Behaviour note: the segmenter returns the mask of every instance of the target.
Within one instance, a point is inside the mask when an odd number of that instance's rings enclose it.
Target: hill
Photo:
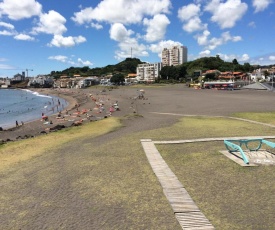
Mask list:
[[[138,64],[140,64],[145,63],[136,58],[126,58],[125,60],[117,64],[113,65],[108,65],[104,67],[90,68],[88,66],[80,67],[71,67],[62,71],[52,71],[50,75],[55,77],[57,78],[63,75],[71,76],[75,75],[88,76],[101,76],[109,74],[120,73],[124,75],[126,75],[130,73],[136,73],[136,68]]]

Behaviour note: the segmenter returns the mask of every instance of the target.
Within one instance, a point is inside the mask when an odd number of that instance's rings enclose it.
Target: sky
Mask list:
[[[162,49],[178,45],[186,46],[188,50],[188,62],[199,58],[219,55],[222,60],[231,62],[235,58],[240,63],[267,65],[275,64],[275,0],[158,0],[38,0],[0,0],[0,77],[12,77],[16,74],[25,71],[28,76],[36,76],[40,74],[49,74],[53,71],[61,71],[67,68],[88,66],[93,68],[116,64],[130,57],[139,59],[145,62],[155,63],[161,61],[160,57]]]

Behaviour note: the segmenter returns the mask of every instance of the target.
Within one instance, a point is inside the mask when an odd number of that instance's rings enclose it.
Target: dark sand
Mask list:
[[[219,116],[222,115],[230,116],[230,114],[237,112],[250,112],[275,111],[275,106],[274,99],[275,93],[270,91],[240,90],[231,91],[209,90],[196,90],[192,88],[188,88],[183,85],[176,85],[174,86],[145,88],[145,100],[136,99],[140,88],[122,87],[115,89],[109,90],[99,86],[86,89],[46,89],[36,90],[40,93],[54,95],[65,98],[70,103],[66,109],[69,115],[66,115],[66,111],[63,111],[61,116],[65,119],[57,119],[57,113],[48,118],[53,124],[44,124],[46,121],[40,120],[27,123],[22,126],[12,128],[4,131],[0,131],[0,140],[12,140],[23,139],[26,137],[39,135],[44,132],[48,133],[50,128],[60,124],[69,127],[74,123],[82,120],[82,123],[102,119],[110,115],[109,108],[118,101],[120,111],[113,112],[111,116],[123,116],[129,114],[137,113],[143,115],[145,120],[154,118],[150,125],[146,124],[145,128],[163,125],[164,127],[167,123],[175,122],[176,118],[168,114],[201,115]],[[102,103],[105,111],[99,112],[99,108],[96,103]],[[79,104],[78,112],[74,105]],[[159,122],[159,119],[164,119],[166,122]],[[82,110],[88,110],[84,114]],[[156,113],[163,113],[161,116]],[[96,101],[92,101],[93,97]],[[140,127],[141,131],[144,128]],[[87,113],[89,117],[87,120]]]
[[[146,100],[133,99],[137,96],[138,88],[123,87],[102,93],[102,87],[80,90],[74,90],[74,93],[66,93],[67,96],[74,98],[71,102],[72,106],[77,101],[80,105],[79,110],[95,108],[95,103],[86,98],[90,93],[95,94],[111,104],[117,101],[121,110],[114,112],[113,116],[122,116],[135,113],[143,115],[134,119],[123,119],[124,127],[108,134],[92,139],[74,141],[50,153],[19,164],[10,169],[8,173],[3,173],[0,178],[1,191],[0,195],[2,202],[0,206],[0,229],[180,229],[178,224],[163,195],[161,188],[151,184],[158,184],[148,164],[141,147],[132,150],[129,154],[131,160],[127,161],[125,153],[120,154],[120,145],[113,145],[119,137],[124,137],[135,132],[149,130],[172,125],[179,119],[179,115],[204,115],[215,116],[222,115],[227,116],[235,112],[250,112],[275,111],[274,92],[262,91],[246,91],[242,90],[234,91],[200,90],[190,89],[180,84],[166,87],[144,88]],[[49,127],[40,121],[34,121],[12,131],[5,131],[1,133],[1,139],[10,138],[29,133],[36,134]],[[107,186],[108,190],[100,191],[99,182]],[[121,198],[119,203],[112,200],[112,194]],[[59,121],[53,117],[53,124],[60,122],[68,123],[68,121]],[[143,209],[147,202],[150,207],[143,214]],[[103,114],[92,111],[96,117],[102,117]],[[112,166],[108,169],[104,169],[105,162]],[[75,108],[69,111],[75,113]],[[123,184],[124,178],[127,183]],[[112,165],[113,159],[116,163]],[[105,198],[106,194],[111,194]],[[76,117],[80,119],[85,117]]]

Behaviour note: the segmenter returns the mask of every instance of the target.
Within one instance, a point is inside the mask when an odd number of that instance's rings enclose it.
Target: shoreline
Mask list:
[[[61,111],[61,112],[73,106],[70,105],[73,104],[74,100],[73,98],[61,95],[58,96],[57,93],[53,92],[53,90],[48,89],[45,93],[43,89],[30,88],[32,89],[25,89],[11,88],[14,90],[27,91],[28,93],[36,95],[38,97],[47,97],[52,99],[53,106],[50,110],[44,111],[46,112],[41,111],[42,113],[46,113],[47,116],[51,116],[55,114],[57,114],[58,110],[63,109]],[[39,120],[41,119],[41,116],[36,116],[36,117],[24,119],[24,118],[19,119],[15,119],[18,126]],[[5,124],[1,126],[0,126],[4,132],[5,131],[16,128],[17,127],[13,122],[11,123]],[[58,106],[59,105],[55,105],[56,100],[60,103],[61,100],[61,104],[59,107],[61,109],[58,109]],[[57,112],[55,112],[55,107],[57,110]]]
[[[120,116],[135,112],[131,105],[128,94],[123,97],[121,94],[122,93],[120,88],[114,89],[107,89],[109,88],[95,86],[93,87],[82,89],[72,89],[62,88],[55,89],[49,88],[37,89],[31,89],[31,91],[44,95],[48,95],[61,98],[67,101],[68,105],[60,112],[49,115],[47,120],[39,119],[27,122],[21,125],[0,131],[0,145],[10,141],[14,141],[22,139],[26,139],[45,134],[73,126],[77,126],[89,122],[95,121],[106,118],[110,116]],[[129,102],[129,107],[125,105]],[[118,106],[117,110],[114,105]],[[121,110],[121,106],[123,107],[123,111]]]

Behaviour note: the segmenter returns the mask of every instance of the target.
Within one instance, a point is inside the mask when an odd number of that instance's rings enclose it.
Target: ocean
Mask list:
[[[28,122],[39,119],[44,115],[50,115],[58,112],[63,110],[68,106],[68,102],[64,99],[53,96],[39,94],[39,93],[28,90],[10,89],[0,89],[0,127],[5,129],[10,128],[16,126],[16,122],[20,124]]]

